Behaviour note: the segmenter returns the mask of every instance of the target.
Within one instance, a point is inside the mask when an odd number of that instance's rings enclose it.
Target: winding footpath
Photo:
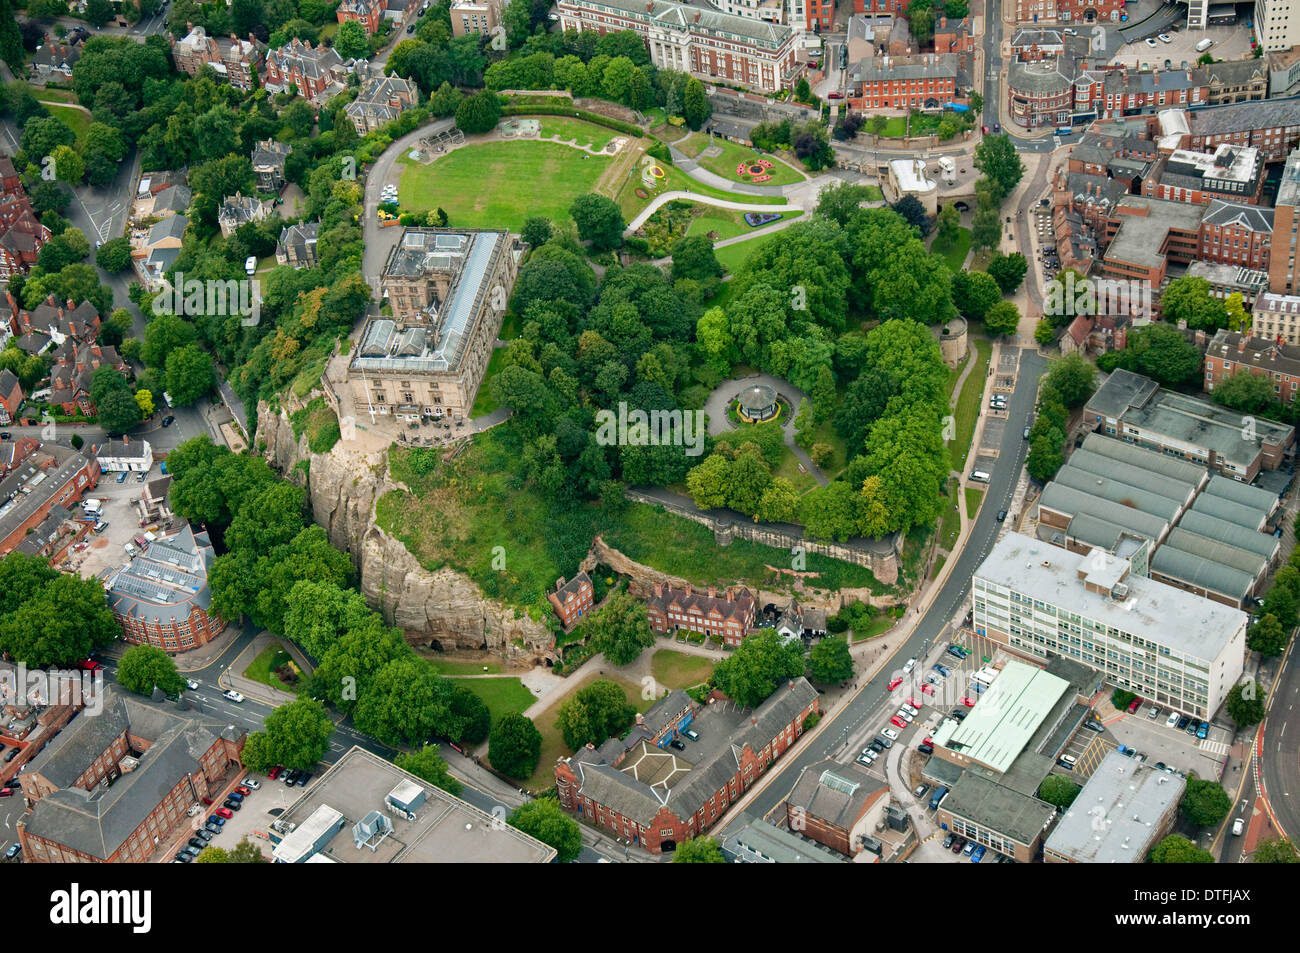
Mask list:
[[[719,199],[686,190],[675,190],[660,194],[628,224],[624,234],[629,235],[635,232],[656,212],[664,205],[671,201],[683,199],[720,208],[751,212],[771,212],[778,213],[807,211],[802,205],[770,205],[746,203]],[[745,238],[753,237],[746,234]]]

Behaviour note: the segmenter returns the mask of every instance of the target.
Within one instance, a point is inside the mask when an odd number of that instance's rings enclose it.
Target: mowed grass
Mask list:
[[[506,365],[506,348],[498,348],[493,350],[471,410],[471,418],[482,416],[490,413],[498,408],[498,403],[492,395],[491,380],[493,376],[501,371]]]
[[[286,692],[296,693],[298,689],[283,682],[274,674],[276,669],[282,665],[293,663],[291,657],[279,642],[272,642],[250,663],[242,674],[248,678]]]
[[[621,687],[629,704],[633,705],[637,711],[643,713],[653,704],[654,699],[643,699],[641,685],[616,676],[593,673],[577,684],[569,687],[568,691],[533,720],[542,738],[539,761],[536,770],[522,785],[532,793],[540,793],[551,788],[554,782],[554,771],[556,760],[574,753],[566,746],[556,723],[562,703],[593,682],[600,680],[612,681]]]
[[[888,612],[878,612],[863,630],[852,630],[852,643],[857,643],[880,635],[892,628],[895,621]]]
[[[565,117],[546,116],[540,118],[540,137],[545,140],[558,137],[563,142],[573,141],[580,146],[585,146],[597,151],[601,150],[614,138],[620,134],[610,129],[577,119]]]
[[[980,489],[972,487],[967,487],[964,491],[968,519],[974,520],[984,495],[984,491]]]
[[[656,682],[671,689],[683,689],[704,683],[712,673],[715,663],[707,658],[665,649],[655,653],[651,660],[651,671]]]
[[[758,227],[753,227],[744,222],[743,217],[746,213],[739,210],[712,207],[700,203],[701,213],[691,223],[687,232],[688,236],[707,236],[711,233],[715,234],[714,242],[739,236],[757,233],[788,218],[797,217],[800,213],[778,213],[782,218]]]
[[[970,448],[988,377],[988,367],[991,357],[991,342],[985,338],[969,338],[976,350],[975,364],[966,379],[953,411],[956,427],[956,435],[950,446],[952,468],[959,471],[963,468]]]
[[[931,250],[940,255],[944,260],[951,271],[955,272],[962,269],[971,245],[971,232],[969,228],[961,227],[952,249],[942,250],[934,246],[932,241]]]
[[[425,655],[427,661],[439,675],[448,676],[457,676],[499,674],[504,673],[504,666],[500,661],[489,659],[477,661],[454,660]]]
[[[654,188],[646,188],[642,181],[639,166],[635,166],[620,188],[615,199],[624,215],[624,220],[629,222],[650,204],[656,196],[668,191],[687,191],[702,195],[735,202],[760,205],[785,205],[787,200],[779,196],[757,196],[717,189],[700,183],[673,166],[661,162],[657,165],[665,172],[665,177],[659,180]],[[635,194],[639,187],[648,194],[644,200]]]
[[[491,721],[494,726],[501,718],[509,714],[522,712],[532,705],[536,698],[518,677],[503,676],[488,678],[460,678],[455,680],[456,684],[470,690],[484,701],[491,714]]]
[[[700,154],[710,146],[709,137],[702,133],[695,133],[674,145],[685,154],[696,159],[701,167],[732,181],[767,186],[778,186],[797,183],[805,179],[804,175],[777,157],[715,137],[711,145],[722,150],[721,155],[701,158]],[[771,162],[773,167],[765,172],[772,177],[764,182],[753,182],[753,176],[737,174],[737,168],[741,163],[752,164],[763,158]]]
[[[83,139],[93,120],[89,114],[76,106],[53,103],[45,103],[53,116],[61,121],[73,131],[79,142]]]
[[[403,157],[398,160],[404,168],[399,187],[399,203],[403,210],[445,209],[452,227],[506,228],[518,232],[528,217],[544,215],[563,227],[570,221],[569,208],[576,197],[595,191],[596,184],[612,159],[606,156],[593,156],[559,143],[532,141],[486,142],[459,148],[427,165]]]
[[[736,273],[748,258],[757,248],[779,236],[780,231],[760,230],[754,239],[735,243],[724,247],[715,249],[715,255],[720,263],[731,273]],[[783,220],[800,217],[800,213],[786,213]]]

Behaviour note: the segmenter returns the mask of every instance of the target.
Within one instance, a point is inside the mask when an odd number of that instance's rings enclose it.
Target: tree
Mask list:
[[[312,771],[328,749],[334,726],[322,702],[309,698],[301,698],[277,708],[266,717],[263,731],[249,735],[242,760],[246,767],[256,771],[264,771],[277,764],[291,770]]]
[[[155,413],[155,407],[152,393],[149,390],[141,389],[135,392],[133,396],[140,409],[141,416],[147,419]]]
[[[134,396],[123,380],[123,388],[110,390],[100,399],[95,401],[97,422],[110,434],[123,434],[141,421],[141,409]],[[100,371],[106,369],[121,380],[121,376],[111,367],[101,367]]]
[[[598,252],[621,247],[623,239],[624,222],[618,204],[606,196],[590,193],[578,197],[572,204],[569,211],[577,226],[579,238],[584,241],[590,241],[593,250]]]
[[[919,232],[921,237],[927,236],[930,229],[930,218],[923,205],[915,196],[906,195],[893,208],[905,221]]]
[[[533,216],[525,221],[521,230],[521,239],[534,248],[538,248],[551,240],[554,233],[553,225],[549,218],[542,216]]]
[[[1294,845],[1291,841],[1285,838],[1268,838],[1258,842],[1252,857],[1252,863],[1295,863],[1300,862],[1300,858]]]
[[[1121,351],[1108,352],[1097,364],[1104,369],[1119,367],[1147,375],[1164,385],[1171,387],[1201,379],[1202,354],[1177,328],[1164,322],[1135,329],[1130,333],[1127,348]]]
[[[509,777],[522,780],[530,776],[536,767],[540,756],[541,736],[532,721],[520,714],[512,713],[500,719],[492,729],[489,741],[489,759],[493,767]]]
[[[86,170],[85,161],[80,154],[68,145],[59,145],[54,148],[50,155],[58,180],[73,186],[80,184],[85,175]]]
[[[987,206],[981,205],[976,208],[972,221],[972,244],[977,248],[994,248],[1000,243],[1002,234],[1002,223],[996,206]]]
[[[702,235],[681,238],[672,249],[672,265],[671,274],[674,281],[684,278],[694,279],[700,281],[722,276],[724,270],[715,255],[712,242]]]
[[[155,686],[170,696],[180,692],[185,686],[185,682],[178,672],[174,660],[162,649],[149,645],[133,645],[122,656],[116,674],[117,682],[127,690],[139,695],[150,696]]]
[[[1026,462],[1027,471],[1032,478],[1040,482],[1045,482],[1051,479],[1064,463],[1063,448],[1063,435],[1058,432],[1056,441],[1046,433],[1031,440],[1030,450]]]
[[[811,677],[816,681],[825,684],[844,682],[853,676],[854,666],[847,641],[839,637],[829,636],[821,639],[811,650],[809,660]]]
[[[1229,316],[1222,300],[1213,295],[1211,286],[1207,279],[1195,276],[1185,275],[1170,282],[1161,293],[1161,307],[1164,320],[1176,325],[1179,321],[1186,321],[1189,329],[1206,331],[1209,335],[1228,326]]]
[[[516,809],[508,819],[509,825],[556,849],[556,862],[569,863],[577,858],[582,849],[581,831],[577,823],[562,810],[555,799],[547,797],[527,802]]]
[[[176,314],[164,313],[153,317],[146,326],[141,356],[149,368],[165,368],[166,360],[172,350],[193,343],[197,337],[195,326]]]
[[[952,249],[956,244],[961,231],[960,214],[954,203],[950,202],[940,207],[935,224],[935,237],[931,247],[936,251],[944,251]]]
[[[101,27],[108,23],[114,16],[113,6],[106,0],[88,0],[85,10],[85,18],[92,26]]]
[[[1214,857],[1210,852],[1199,848],[1181,835],[1171,834],[1158,843],[1151,851],[1150,862],[1161,864],[1214,863]]]
[[[988,273],[977,271],[971,272],[959,271],[952,276],[952,294],[953,304],[963,315],[973,320],[984,320],[992,307],[1001,299],[1002,293],[995,280]]]
[[[931,0],[911,0],[907,8],[907,16],[911,33],[917,42],[918,48],[926,45],[933,38],[935,18]]]
[[[742,707],[753,707],[768,697],[780,683],[803,675],[805,667],[801,643],[784,644],[775,630],[765,630],[745,639],[732,655],[718,663],[713,674],[713,681],[730,699]]]
[[[1064,811],[1074,802],[1081,790],[1081,786],[1063,775],[1050,775],[1041,783],[1038,793],[1038,797]]]
[[[816,215],[833,221],[842,226],[846,226],[851,218],[859,211],[862,203],[870,198],[871,193],[869,187],[841,180],[823,189],[819,194]]]
[[[699,130],[703,124],[712,114],[712,106],[708,99],[703,83],[698,79],[691,77],[686,82],[683,93],[683,117],[689,127],[693,130]]]
[[[1012,301],[997,301],[987,312],[985,318],[985,328],[988,333],[995,336],[1008,336],[1014,334],[1018,328],[1020,319],[1019,310]]]
[[[1285,649],[1288,639],[1288,635],[1277,616],[1272,614],[1263,614],[1251,628],[1247,636],[1247,643],[1249,648],[1268,658],[1280,656]]]
[[[556,722],[566,745],[573,751],[578,751],[588,744],[599,745],[609,738],[620,736],[635,720],[636,708],[628,703],[622,688],[616,683],[606,680],[597,680],[584,688],[560,706]]]
[[[444,81],[433,93],[430,99],[429,108],[432,115],[437,118],[444,118],[454,116],[458,107],[464,98],[464,94],[449,83]]]
[[[1095,389],[1095,368],[1079,354],[1075,352],[1058,361],[1054,362],[1045,382],[1061,399],[1067,408],[1076,408],[1082,406],[1093,393]]]
[[[1222,785],[1212,780],[1189,777],[1180,806],[1181,811],[1188,822],[1198,827],[1207,827],[1215,825],[1222,821],[1232,807],[1232,801]]]
[[[450,719],[450,685],[436,674],[423,660],[408,655],[390,660],[374,676],[365,692],[358,692],[353,718],[358,729],[392,745],[413,745],[423,743],[433,734],[446,726]]]
[[[0,579],[18,582],[19,590],[0,597],[0,604],[9,608],[0,615],[0,651],[31,669],[67,665],[86,658],[93,650],[108,644],[121,635],[121,629],[107,603],[104,590],[99,580],[61,574],[49,578],[24,562],[35,558],[12,552],[0,562]]]
[[[1269,408],[1275,399],[1272,380],[1267,374],[1255,374],[1247,370],[1238,370],[1216,384],[1212,394],[1214,401],[1232,409],[1246,413],[1260,413]]]
[[[455,116],[455,125],[467,134],[484,134],[490,132],[495,128],[501,117],[501,106],[497,95],[488,89],[464,99],[456,109]]]
[[[609,664],[620,666],[630,664],[638,658],[643,648],[654,645],[654,637],[646,618],[644,606],[636,600],[624,589],[608,597],[605,607],[582,623],[587,635],[587,646],[595,652],[603,653]]]
[[[1014,252],[1010,254],[1001,254],[995,255],[988,265],[987,270],[997,283],[1004,294],[1013,294],[1019,287],[1028,271],[1028,264],[1024,255],[1019,252]]]
[[[1036,342],[1040,345],[1045,347],[1051,344],[1055,338],[1055,330],[1049,320],[1043,318],[1036,322],[1034,336]]]
[[[994,201],[999,202],[1011,193],[1021,179],[1024,173],[1024,165],[1008,134],[985,136],[977,146],[975,152],[974,164],[992,184]]]
[[[414,753],[400,753],[393,761],[400,768],[418,777],[455,796],[459,796],[463,788],[462,784],[449,773],[447,763],[438,753],[440,749],[438,745],[425,744]]]
[[[334,37],[333,44],[335,50],[342,59],[364,58],[369,52],[369,45],[366,30],[358,21],[348,20],[339,25]]]
[[[216,386],[216,372],[211,356],[193,343],[173,350],[167,357],[165,367],[166,386],[173,406],[188,406],[194,404]]]
[[[96,263],[104,270],[111,273],[119,273],[129,269],[131,261],[131,250],[127,238],[118,237],[104,242],[96,252]]]
[[[719,864],[726,863],[726,859],[715,839],[709,836],[700,836],[686,840],[678,846],[674,854],[673,863],[696,863]]]
[[[1237,683],[1231,690],[1226,701],[1227,712],[1240,727],[1248,727],[1259,723],[1265,715],[1264,689],[1253,681]]]

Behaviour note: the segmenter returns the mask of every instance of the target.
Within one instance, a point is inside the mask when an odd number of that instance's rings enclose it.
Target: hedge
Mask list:
[[[646,150],[647,154],[660,161],[668,165],[674,165],[669,147],[661,141],[657,141]]]
[[[627,134],[640,138],[645,136],[645,132],[638,126],[588,111],[575,108],[571,105],[557,105],[539,104],[535,105],[512,105],[502,106],[502,116],[553,115],[577,118]]]

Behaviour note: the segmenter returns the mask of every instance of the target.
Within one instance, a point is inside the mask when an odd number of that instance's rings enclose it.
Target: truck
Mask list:
[[[931,797],[929,804],[930,809],[936,810],[948,792],[950,788],[941,785],[934,792]]]

